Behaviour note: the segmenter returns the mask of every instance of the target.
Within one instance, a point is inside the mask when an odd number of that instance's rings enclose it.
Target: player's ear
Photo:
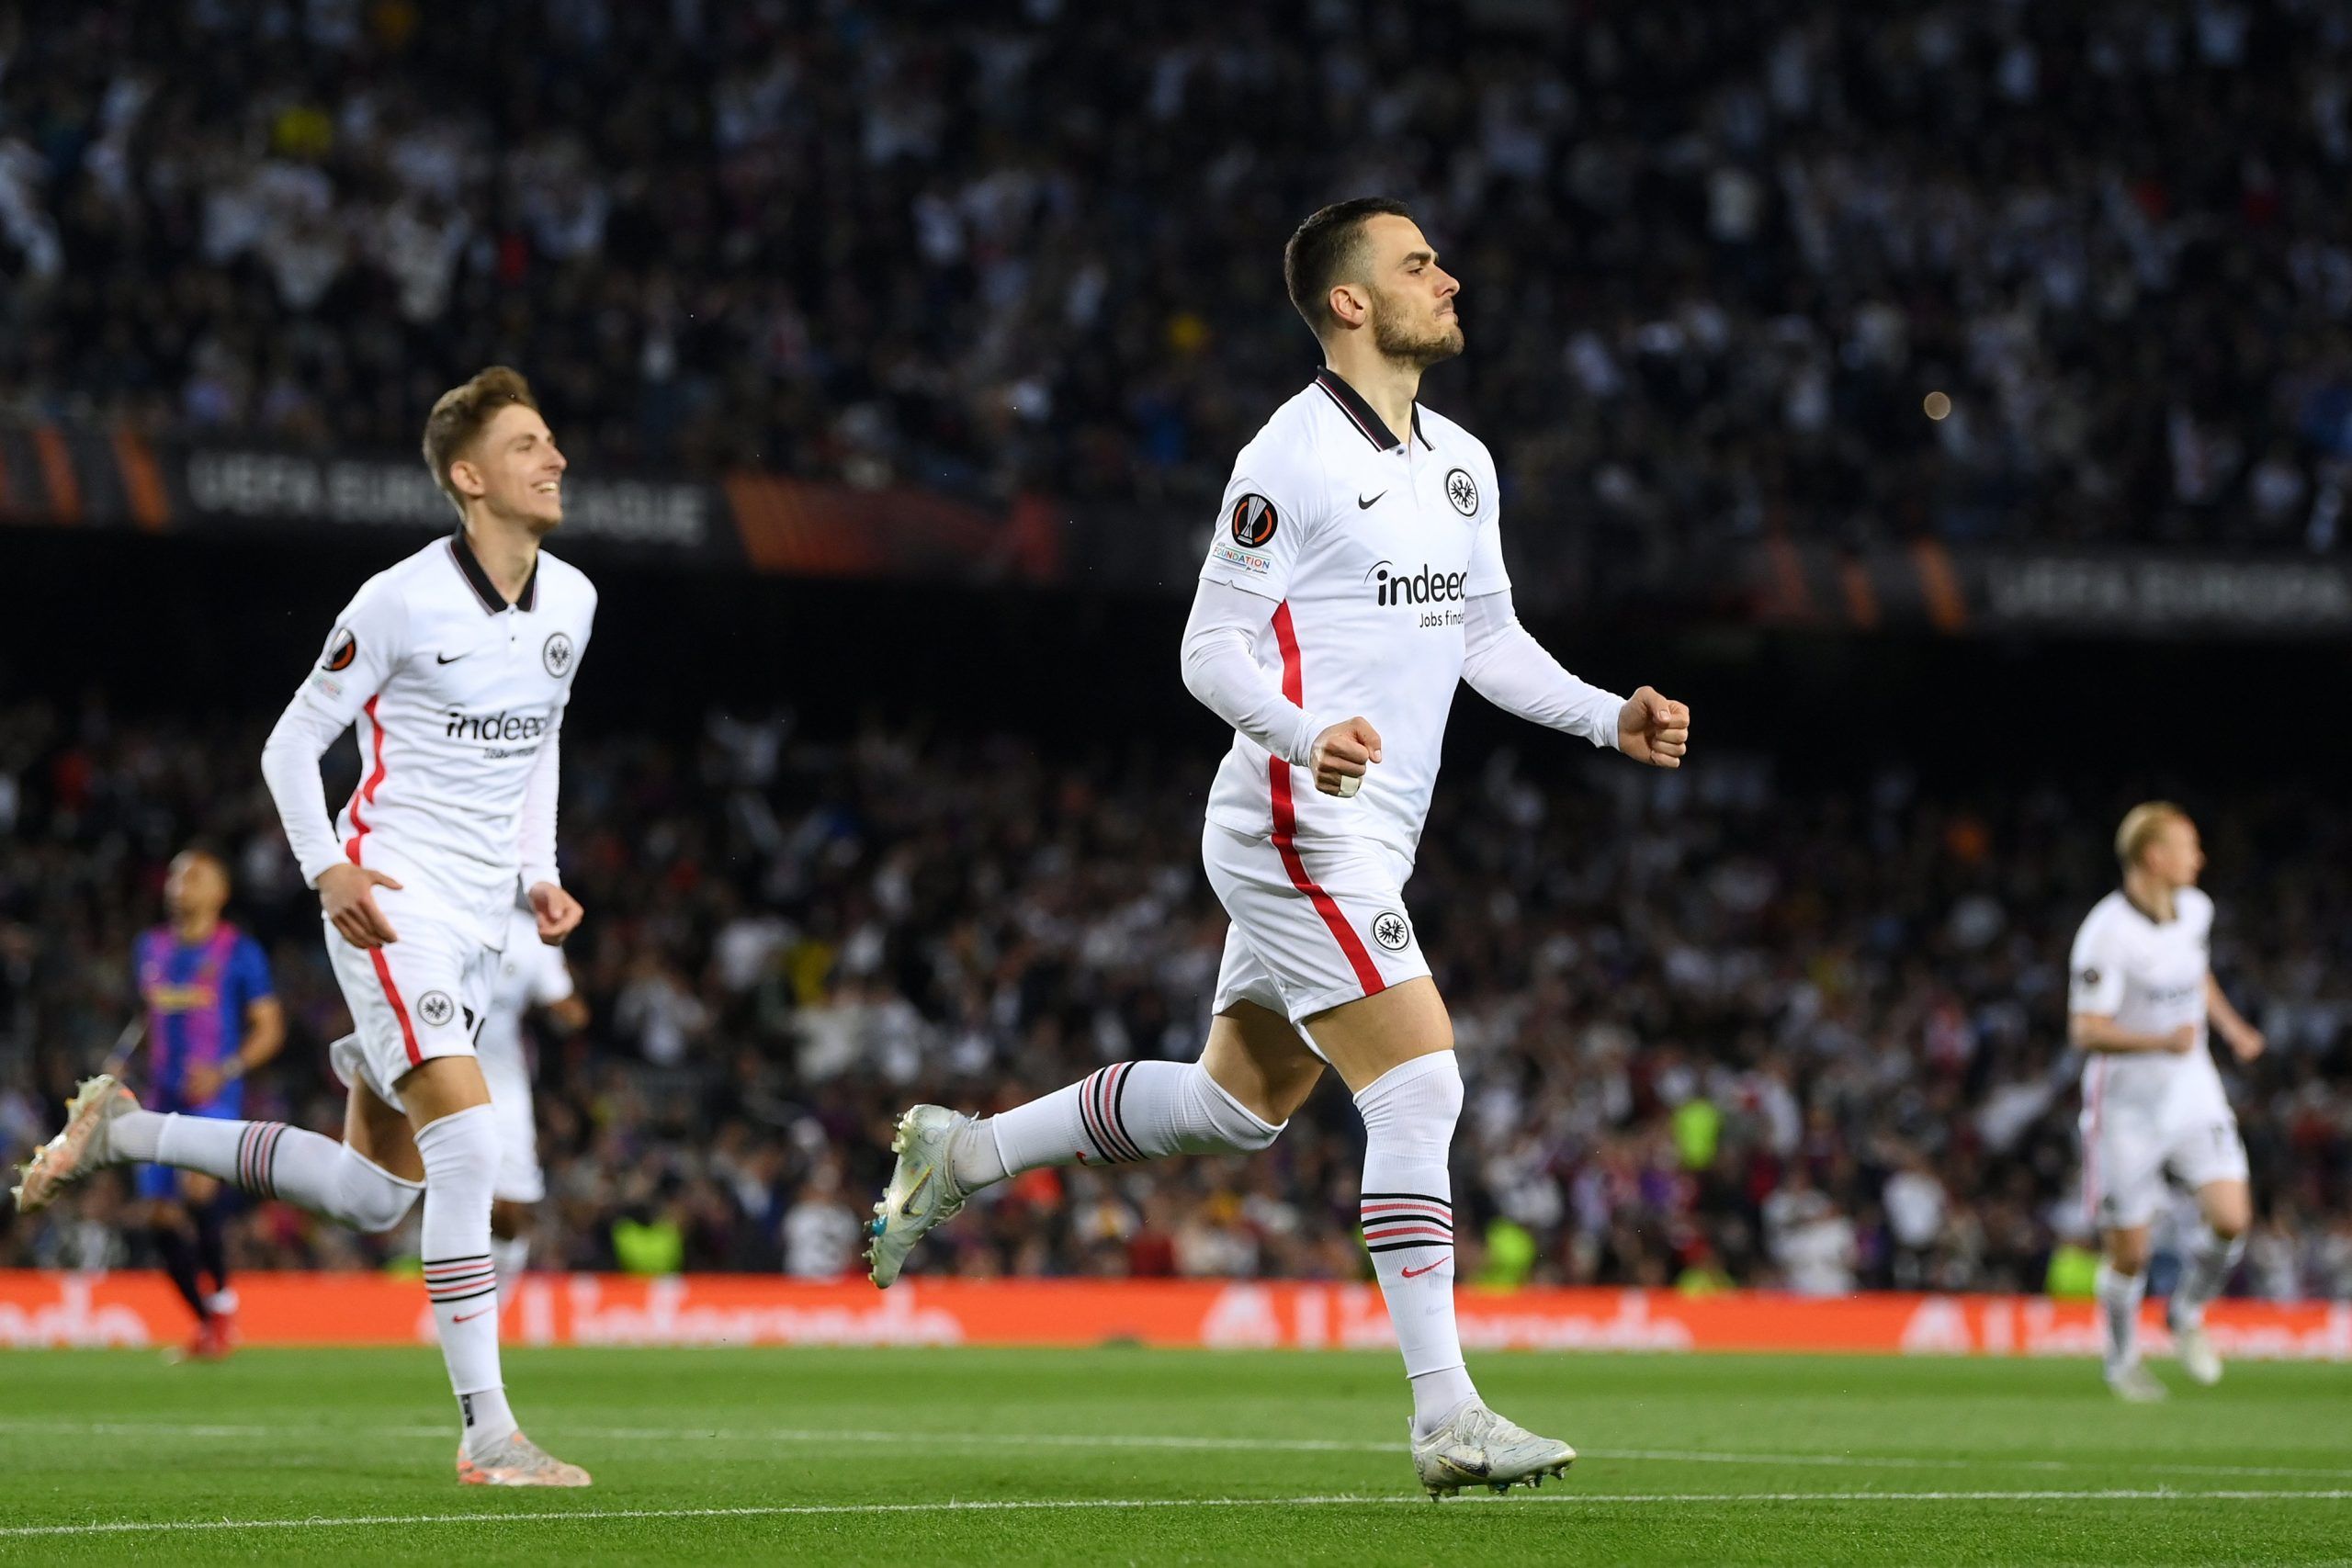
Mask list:
[[[1329,299],[1329,309],[1336,322],[1349,326],[1360,326],[1368,318],[1369,299],[1358,286],[1342,283],[1333,286]]]
[[[478,499],[486,493],[486,481],[479,468],[469,458],[459,457],[452,461],[449,468],[450,481],[459,493],[469,499]]]

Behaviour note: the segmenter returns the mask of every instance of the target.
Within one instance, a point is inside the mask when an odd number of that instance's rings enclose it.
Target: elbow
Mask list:
[[[2068,1026],[2068,1041],[2070,1045],[2078,1050],[2095,1050],[2101,1040],[2098,1025],[2099,1021],[2092,1015],[2077,1013],[2070,1015]]]
[[[1207,704],[1212,682],[1209,672],[1210,660],[1205,649],[1198,645],[1194,639],[1188,638],[1182,646],[1180,657],[1180,677],[1186,690],[1197,701]]]

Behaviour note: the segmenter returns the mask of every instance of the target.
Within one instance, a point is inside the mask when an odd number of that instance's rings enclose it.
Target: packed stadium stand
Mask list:
[[[1432,382],[1430,400],[1490,436],[1511,491],[1572,515],[1611,576],[1731,538],[2143,540],[2336,552],[2352,440],[2351,17],[2327,0],[2028,5],[1412,6],[1329,0],[1220,9],[1131,4],[628,5],[594,0],[459,9],[344,1],[32,5],[0,27],[0,406],[323,448],[409,449],[431,397],[485,362],[522,362],[605,470],[745,468],[1001,498],[1028,490],[1173,521],[1217,494],[1231,453],[1313,367],[1309,340],[1287,327],[1275,251],[1297,217],[1337,194],[1378,190],[1409,199],[1467,287],[1463,311],[1479,349]]]
[[[2317,0],[1853,8],[1804,0],[1721,6],[1069,4],[420,6],[35,4],[0,17],[0,425],[307,454],[410,457],[435,393],[491,361],[528,369],[582,477],[767,475],[997,507],[1033,494],[1097,530],[1166,529],[1193,557],[1235,450],[1315,364],[1278,276],[1282,238],[1320,200],[1376,188],[1408,199],[1463,278],[1471,351],[1428,391],[1496,448],[1515,551],[1572,547],[1584,578],[1671,596],[1679,568],[1736,543],[2165,546],[2340,557],[2352,421],[2352,11]],[[1924,675],[1899,744],[1873,737],[1909,653],[1898,638],[1782,647],[1795,686],[1736,680],[1759,643],[1687,621],[1537,625],[1597,681],[1688,678],[1702,750],[1672,778],[1566,758],[1555,738],[1474,729],[1453,753],[1411,896],[1460,1032],[1471,1097],[1455,1165],[1467,1279],[2037,1290],[2087,1234],[2076,1184],[2063,962],[2072,925],[2115,875],[2104,841],[2120,812],[2191,759],[2222,913],[2218,972],[2274,1049],[2233,1077],[2262,1211],[2239,1290],[2275,1297],[2352,1295],[2351,795],[2306,756],[2245,757],[2224,672],[2154,697],[2080,652],[2052,685],[2014,649]],[[594,1020],[540,1046],[548,1266],[851,1272],[891,1113],[913,1098],[1004,1106],[1119,1056],[1196,1052],[1222,924],[1196,843],[1217,728],[1177,690],[1178,578],[1143,602],[1007,592],[993,576],[828,619],[830,643],[781,629],[832,590],[750,597],[588,547],[608,615],[566,739],[563,850],[591,919],[571,951]],[[18,1157],[129,1015],[128,953],[177,848],[220,845],[289,1003],[290,1043],[254,1091],[269,1115],[339,1124],[321,1046],[345,1025],[255,764],[262,735],[353,583],[426,536],[325,547],[286,515],[266,544],[143,541],[136,626],[10,617],[0,663],[0,1160]],[[1263,1160],[1026,1177],[941,1238],[938,1267],[970,1273],[1354,1277],[1355,1119],[1328,1088]],[[136,1261],[111,1178],[33,1224],[0,1213],[0,1264]],[[237,1222],[243,1263],[345,1265],[400,1252],[262,1203]],[[129,558],[41,535],[0,569],[88,604]],[[1062,681],[1113,715],[1074,743],[969,688]],[[23,485],[73,475],[73,453],[0,441],[0,519],[37,523]],[[2130,696],[2147,718],[2136,752],[2078,745],[2070,714]],[[1006,615],[1053,635],[974,653],[964,634]],[[1840,602],[1874,626],[1880,604],[1847,575]],[[307,564],[246,587],[260,553]]]

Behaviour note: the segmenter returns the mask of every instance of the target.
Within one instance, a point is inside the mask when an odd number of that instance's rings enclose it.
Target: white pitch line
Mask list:
[[[413,1526],[446,1524],[485,1525],[545,1522],[898,1515],[925,1513],[1339,1506],[1430,1506],[1419,1496],[1337,1494],[1283,1497],[953,1500],[932,1503],[797,1505],[672,1509],[597,1509],[420,1515],[316,1517],[299,1518],[113,1521],[0,1528],[0,1538]],[[1698,1505],[2006,1502],[2207,1501],[2256,1502],[2352,1500],[2352,1488],[2320,1491],[2256,1490],[2190,1492],[2158,1488],[2064,1491],[1800,1492],[1731,1494],[1532,1494],[1518,1499],[1476,1498],[1500,1506]]]
[[[2352,1479],[2352,1468],[2217,1464],[2139,1458],[2105,1461],[1979,1457],[1908,1457],[1654,1449],[1579,1449],[1583,1459],[1623,1461],[1899,1470],[2019,1470],[2052,1472],[2124,1469],[2218,1477]],[[1396,1443],[1329,1439],[1146,1434],[996,1433],[996,1441],[1041,1447],[1215,1451],[1390,1454],[1402,1446]],[[946,1432],[797,1428],[677,1428],[550,1426],[548,1432],[593,1440],[893,1444],[968,1443],[968,1436]],[[310,1437],[339,1434],[442,1440],[449,1432],[438,1426],[335,1428],[148,1422],[73,1423],[0,1419],[0,1432],[285,1439],[294,1430]]]

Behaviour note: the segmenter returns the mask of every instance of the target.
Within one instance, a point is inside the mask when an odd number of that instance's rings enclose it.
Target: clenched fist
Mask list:
[[[1381,761],[1381,738],[1366,719],[1356,716],[1330,727],[1317,738],[1310,761],[1317,791],[1343,798],[1354,795],[1370,764]]]
[[[1677,768],[1688,749],[1690,716],[1687,705],[1668,699],[1647,685],[1640,687],[1623,705],[1618,722],[1619,750],[1633,759],[1661,768]]]

